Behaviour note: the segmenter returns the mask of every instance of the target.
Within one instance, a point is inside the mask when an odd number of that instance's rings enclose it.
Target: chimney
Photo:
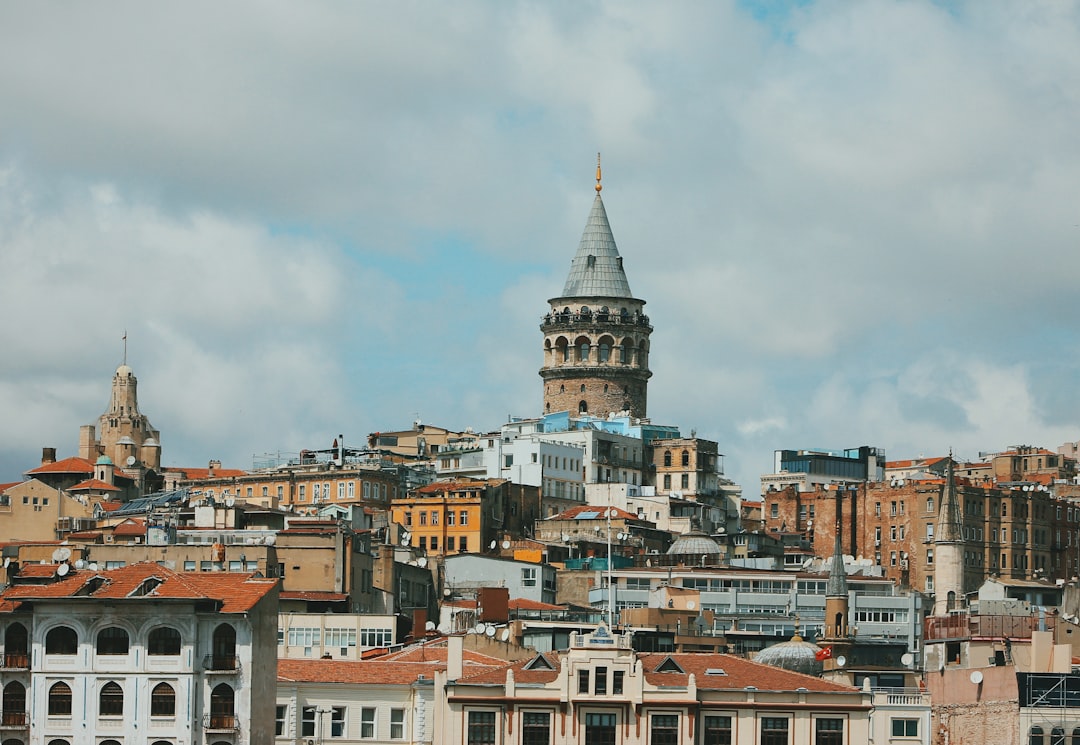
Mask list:
[[[50,447],[43,447],[42,452],[41,465],[43,466],[52,464],[56,462],[56,448]]]
[[[447,669],[447,677],[449,681],[455,681],[461,678],[463,674],[463,636],[459,635],[448,636]]]
[[[215,477],[215,470],[221,468],[221,460],[210,460],[208,466],[208,477]]]

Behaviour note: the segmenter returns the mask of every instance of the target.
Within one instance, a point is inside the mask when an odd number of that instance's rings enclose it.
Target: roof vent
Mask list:
[[[726,672],[722,669],[718,668],[708,668],[705,672],[706,675],[726,676]]]

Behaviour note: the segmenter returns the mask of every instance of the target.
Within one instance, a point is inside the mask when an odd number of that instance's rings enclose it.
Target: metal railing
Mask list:
[[[203,657],[203,666],[205,670],[209,672],[230,673],[238,673],[242,670],[239,658],[235,655],[208,654]]]
[[[5,653],[3,657],[3,667],[6,669],[29,669],[29,656],[25,653]]]
[[[7,727],[12,727],[23,728],[28,727],[29,719],[28,712],[22,711],[3,711],[0,715],[0,726]]]
[[[204,716],[204,729],[208,731],[225,732],[235,732],[240,730],[239,719],[233,714],[209,714]]]

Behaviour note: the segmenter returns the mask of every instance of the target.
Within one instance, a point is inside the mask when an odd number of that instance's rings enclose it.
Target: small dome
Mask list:
[[[113,462],[109,456],[105,455],[101,455],[96,461],[95,465],[113,465]]]
[[[135,445],[135,443],[130,436],[126,436],[126,435],[117,440],[117,445]]]
[[[132,368],[125,364],[121,364],[117,369],[115,375],[123,377],[132,377]]]
[[[787,670],[816,676],[821,674],[824,665],[816,658],[821,648],[810,642],[805,641],[796,633],[791,640],[775,644],[764,649],[754,657],[754,661]]]
[[[143,447],[160,447],[160,445],[155,438],[150,437],[145,439],[142,444]]]
[[[710,536],[699,530],[693,529],[678,537],[667,551],[668,555],[699,555],[703,554],[710,555],[723,553],[719,543]]]

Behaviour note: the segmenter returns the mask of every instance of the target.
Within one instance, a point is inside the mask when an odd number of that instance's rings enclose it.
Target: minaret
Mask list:
[[[963,563],[964,541],[959,502],[957,498],[954,479],[954,462],[950,451],[934,542],[934,594],[935,598],[933,616],[945,615],[951,610],[962,607],[964,600],[964,567]]]
[[[829,575],[826,588],[824,638],[831,641],[842,640],[848,638],[849,592],[842,548],[842,499],[843,491],[838,491],[836,501],[836,519],[834,545],[834,552],[829,565]]]
[[[645,418],[647,408],[647,381],[652,375],[648,368],[649,340],[652,328],[643,310],[646,301],[634,298],[628,284],[600,193],[602,189],[600,162],[598,154],[594,202],[561,296],[549,300],[549,309],[541,325],[544,336],[544,364],[540,372],[544,386],[544,413],[563,411],[604,416],[612,412],[628,412],[632,417]]]

